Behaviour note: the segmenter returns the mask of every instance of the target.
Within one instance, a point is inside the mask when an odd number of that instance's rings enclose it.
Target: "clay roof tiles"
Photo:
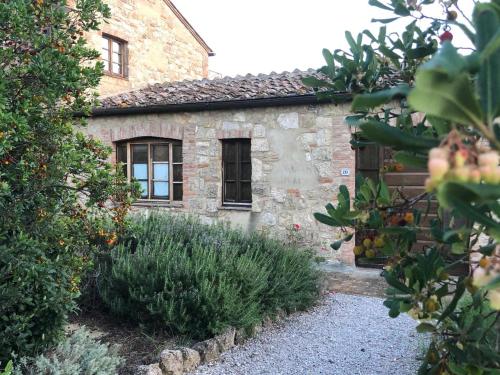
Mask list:
[[[282,98],[294,96],[301,96],[314,94],[314,90],[303,85],[302,78],[310,76],[320,77],[316,70],[310,69],[306,71],[296,70],[292,72],[288,72],[252,75],[219,78],[215,79],[187,80],[150,85],[144,88],[108,97],[101,99],[100,109],[134,107],[138,108],[159,105],[170,105],[194,103],[207,103],[259,99]]]

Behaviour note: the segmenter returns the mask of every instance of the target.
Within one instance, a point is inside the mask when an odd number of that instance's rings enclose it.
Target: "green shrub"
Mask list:
[[[52,344],[61,336],[64,323],[67,315],[75,306],[73,300],[76,293],[72,285],[72,268],[70,262],[71,256],[61,251],[59,256],[46,256],[49,251],[46,244],[26,237],[22,235],[18,235],[0,245],[0,361],[6,360],[15,354],[21,356],[34,354],[44,346]]]
[[[318,295],[317,274],[314,269],[311,254],[296,248],[289,248],[279,242],[255,234],[248,236],[220,225],[203,225],[195,219],[169,215],[153,214],[146,217],[136,217],[134,241],[119,245],[102,264],[102,276],[98,284],[100,296],[113,313],[137,321],[166,327],[177,333],[189,334],[200,339],[218,333],[229,325],[237,327],[250,327],[267,315],[271,315],[280,309],[289,311],[306,308],[314,302]]]
[[[114,349],[91,338],[88,332],[85,328],[81,328],[60,343],[53,351],[48,354],[38,356],[32,359],[22,358],[14,371],[14,375],[37,375],[41,374],[48,375],[108,375],[117,373],[117,369],[122,363],[122,359],[116,355]]]

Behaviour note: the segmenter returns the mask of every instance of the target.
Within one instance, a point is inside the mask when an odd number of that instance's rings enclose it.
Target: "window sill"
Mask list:
[[[251,211],[253,206],[249,205],[233,206],[229,205],[223,205],[217,208],[220,210],[226,210],[245,211]]]
[[[177,208],[183,208],[184,204],[180,201],[170,202],[171,201],[151,200],[139,200],[132,204],[133,207],[150,207],[152,208],[156,207]]]
[[[104,75],[108,77],[115,78],[127,81],[129,80],[128,77],[129,76],[126,76],[114,73],[108,72],[109,71],[104,71],[103,74]]]

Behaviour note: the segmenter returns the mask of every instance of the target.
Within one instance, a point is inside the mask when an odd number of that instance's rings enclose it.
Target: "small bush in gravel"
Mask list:
[[[85,328],[81,328],[64,340],[52,351],[30,359],[25,357],[20,360],[13,373],[15,375],[37,375],[41,374],[48,375],[105,375],[116,374],[118,368],[122,363],[122,359],[111,349],[106,344],[102,344],[90,337],[89,333]]]
[[[97,286],[101,297],[112,313],[138,321],[170,328],[173,332],[192,335],[197,338],[204,338],[220,332],[229,325],[237,327],[249,327],[281,309],[288,311],[304,309],[313,304],[318,295],[318,282],[310,253],[255,234],[247,235],[220,225],[203,225],[195,219],[161,214],[153,214],[147,217],[136,217],[135,222],[134,239],[117,247],[102,264],[102,275]]]

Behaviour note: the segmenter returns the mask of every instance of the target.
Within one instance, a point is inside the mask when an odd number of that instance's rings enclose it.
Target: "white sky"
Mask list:
[[[368,0],[208,0],[172,0],[176,6],[215,52],[216,56],[209,58],[209,69],[223,75],[268,73],[272,71],[280,72],[286,70],[316,68],[324,65],[321,53],[323,48],[335,49],[347,47],[344,36],[345,29],[351,31],[354,36],[366,28],[376,32],[381,24],[370,23],[372,18],[390,18],[391,13],[368,5]],[[455,45],[466,45],[466,38],[457,30],[453,30]],[[470,14],[472,0],[465,0],[461,3],[467,14]],[[397,24],[388,24],[388,30],[397,31]]]

